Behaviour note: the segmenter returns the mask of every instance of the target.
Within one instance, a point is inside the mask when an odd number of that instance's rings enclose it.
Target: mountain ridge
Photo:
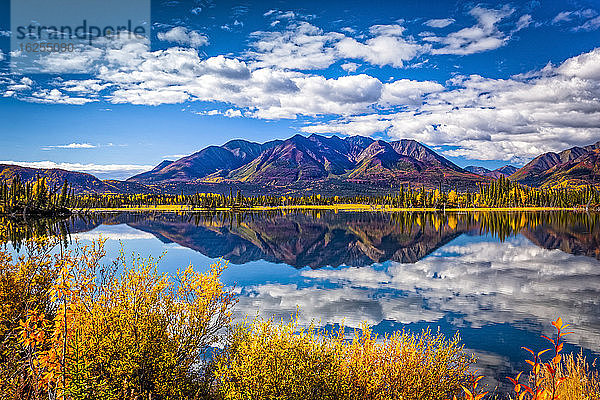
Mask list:
[[[600,183],[598,171],[598,159],[597,155],[600,150],[600,141],[593,144],[581,147],[577,146],[567,149],[557,153],[553,152],[543,153],[509,176],[509,180],[529,186],[538,187],[567,186],[577,186],[589,184],[596,184]]]
[[[308,184],[319,182],[326,186],[328,182],[333,184],[342,183],[365,185],[372,183],[378,186],[392,188],[403,183],[413,183],[432,187],[442,185],[459,186],[464,190],[473,189],[482,178],[463,169],[417,141],[405,139],[388,142],[360,136],[341,138],[335,135],[330,137],[313,134],[307,137],[297,134],[285,140],[273,141],[262,144],[245,141],[231,141],[222,146],[210,146],[161,168],[132,177],[127,180],[144,184],[175,184],[179,182],[187,182],[191,184],[243,184],[287,188],[296,191],[306,190]],[[244,149],[251,149],[243,160],[232,152],[231,143],[242,142]],[[232,155],[210,158],[209,151]],[[205,159],[212,160],[210,169],[204,166]],[[189,159],[200,160],[194,164]]]
[[[18,175],[23,181],[31,181],[38,176],[45,177],[51,187],[60,187],[66,179],[77,193],[185,193],[206,192],[227,193],[240,190],[249,195],[294,195],[318,193],[325,195],[371,195],[395,192],[403,185],[424,186],[430,188],[441,187],[445,190],[476,191],[478,183],[487,183],[506,175],[510,180],[534,187],[558,187],[600,185],[600,142],[586,146],[576,146],[557,153],[551,152],[540,155],[520,169],[507,165],[492,171],[483,167],[471,166],[462,168],[420,143],[410,139],[388,141],[360,136],[341,137],[334,136],[328,137],[315,134],[308,136],[296,135],[284,140],[273,140],[261,144],[241,139],[231,140],[220,146],[208,146],[178,160],[163,160],[155,168],[125,180],[101,180],[90,174],[59,169],[38,169],[5,164],[0,166],[0,181],[7,181]]]

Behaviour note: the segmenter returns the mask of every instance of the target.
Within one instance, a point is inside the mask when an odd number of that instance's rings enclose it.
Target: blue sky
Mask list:
[[[175,159],[211,145],[239,137],[258,142],[300,134],[347,135],[359,134],[386,139],[412,138],[428,145],[460,165],[482,165],[493,168],[509,163],[519,166],[540,153],[600,141],[600,1],[516,1],[512,2],[420,1],[151,1],[152,30],[149,42],[114,40],[103,49],[79,47],[75,52],[49,56],[40,73],[25,73],[9,65],[19,55],[10,52],[11,26],[6,1],[0,19],[0,161],[40,167],[57,167],[88,172],[103,178],[125,178],[155,165],[164,159]]]

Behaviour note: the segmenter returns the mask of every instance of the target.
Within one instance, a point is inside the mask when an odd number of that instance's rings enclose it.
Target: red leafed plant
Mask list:
[[[567,377],[558,377],[557,371],[562,359],[561,353],[564,344],[560,338],[573,332],[563,332],[571,324],[564,324],[560,317],[551,323],[557,329],[556,339],[552,339],[544,335],[541,336],[549,341],[553,347],[537,352],[525,347],[522,348],[532,354],[532,360],[525,360],[532,368],[529,378],[529,385],[519,382],[522,372],[519,372],[515,378],[507,377],[513,384],[518,400],[558,400],[557,390],[559,386]],[[548,351],[554,351],[554,356],[549,362],[542,362],[541,356]]]

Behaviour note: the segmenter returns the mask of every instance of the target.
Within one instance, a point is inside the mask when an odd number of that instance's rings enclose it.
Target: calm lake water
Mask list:
[[[590,361],[600,355],[600,215],[573,212],[389,213],[309,212],[185,214],[163,213],[154,214],[122,213],[99,215],[91,219],[71,218],[54,227],[85,243],[101,235],[107,239],[107,262],[117,256],[122,245],[127,253],[157,257],[166,252],[160,263],[161,271],[172,272],[191,263],[202,270],[220,258],[230,261],[222,279],[239,290],[236,318],[259,315],[288,318],[300,308],[300,322],[332,327],[343,321],[348,328],[358,327],[365,320],[380,335],[404,328],[415,332],[427,327],[450,336],[459,331],[465,346],[479,357],[477,369],[489,377],[488,383],[506,388],[504,376],[526,369],[524,346],[540,349],[548,347],[539,334],[553,334],[550,322],[559,316],[573,325],[565,351],[583,351]],[[20,235],[33,234],[45,227],[23,226]]]

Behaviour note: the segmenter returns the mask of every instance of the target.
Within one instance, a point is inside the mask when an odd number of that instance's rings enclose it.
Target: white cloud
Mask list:
[[[298,115],[312,115],[333,113],[344,115],[365,110],[368,106],[377,101],[381,93],[381,83],[378,79],[365,75],[327,79],[321,76],[264,68],[251,70],[245,62],[221,56],[201,60],[194,49],[171,48],[166,50],[140,53],[124,60],[125,64],[115,68],[102,70],[98,78],[115,87],[109,96],[111,102],[155,105],[169,103],[179,103],[189,100],[222,102],[250,110],[250,114],[262,118],[294,118]],[[120,60],[120,55],[115,53],[115,59]]]
[[[359,64],[350,62],[349,63],[345,63],[341,65],[341,67],[344,71],[349,72],[355,72],[360,66]]]
[[[444,86],[436,82],[430,81],[415,81],[406,79],[402,79],[391,83],[384,84],[384,90],[378,103],[385,106],[398,105],[402,106],[407,105],[411,105],[420,106],[423,102],[424,95],[432,93],[441,92],[444,90]]]
[[[71,144],[61,145],[52,145],[46,146],[42,148],[43,150],[60,149],[87,149],[94,148],[98,147],[98,146],[90,144],[91,143],[69,143]]]
[[[386,25],[374,25],[369,28],[368,38],[362,41],[338,32],[325,32],[321,29],[307,22],[290,24],[286,30],[271,32],[256,32],[252,35],[258,40],[252,43],[253,50],[247,53],[247,57],[253,60],[254,67],[270,67],[301,70],[325,69],[339,60],[358,59],[380,66],[389,65],[396,67],[403,67],[405,62],[413,59],[428,49],[428,45],[424,46],[420,45],[413,40],[402,36],[406,28],[398,24]]]
[[[587,21],[581,25],[577,27],[574,28],[574,30],[579,31],[592,31],[597,30],[600,26],[600,16],[598,16]]]
[[[209,44],[208,37],[196,31],[192,30],[189,30],[185,27],[179,26],[173,28],[166,32],[159,32],[157,36],[159,40],[172,42],[197,48]]]
[[[62,89],[69,92],[75,92],[83,94],[95,94],[111,86],[110,84],[104,83],[100,80],[96,79],[84,79],[82,80],[70,80],[62,82],[61,85]]]
[[[572,146],[594,143],[600,139],[600,48],[567,60],[558,66],[549,66],[528,76],[518,76],[507,79],[490,79],[475,75],[467,77],[458,77],[449,82],[444,91],[433,82],[428,85],[422,82],[385,83],[379,105],[408,105],[407,109],[400,112],[383,114],[355,115],[325,123],[304,127],[305,132],[373,135],[384,131],[393,138],[411,138],[433,146],[451,146],[455,148],[445,150],[443,154],[483,160],[502,160],[522,163],[546,151],[559,151]]]
[[[252,36],[257,40],[251,44],[253,50],[246,54],[254,60],[257,67],[271,67],[306,70],[317,69],[325,69],[335,62],[336,58],[335,49],[330,45],[344,37],[343,35],[335,32],[324,33],[323,30],[307,22],[300,22],[281,32],[255,32]]]
[[[560,74],[572,78],[588,79],[593,81],[600,82],[600,48],[593,50],[593,51],[576,56],[566,60],[555,70]]]
[[[3,61],[5,58],[3,51],[0,49],[0,61]]]
[[[31,96],[23,98],[27,101],[36,103],[59,104],[82,105],[84,104],[96,101],[95,99],[83,97],[71,97],[63,93],[57,89],[42,89],[32,93]]]
[[[598,29],[600,26],[600,16],[598,16],[598,12],[592,9],[579,9],[581,10],[569,11],[565,11],[561,12],[554,17],[552,21],[553,25],[564,24],[574,21],[577,25],[571,28],[572,31],[592,31]]]
[[[442,19],[431,19],[425,22],[424,25],[434,28],[444,28],[454,23],[455,21],[454,19],[450,18],[446,18]]]
[[[51,169],[62,169],[71,171],[91,173],[91,174],[102,173],[111,173],[136,174],[150,170],[155,167],[151,165],[119,164],[95,164],[91,163],[87,164],[77,163],[58,162],[48,161],[38,161],[32,162],[3,160],[5,161],[0,161],[0,164],[18,165],[19,166],[34,168]]]
[[[375,65],[381,66],[388,65],[399,68],[403,67],[405,62],[413,59],[425,50],[421,45],[398,36],[384,34],[368,39],[363,43],[353,38],[346,37],[336,44],[336,48],[342,58],[356,59],[360,59]]]
[[[201,115],[213,116],[217,115],[221,115],[230,118],[242,117],[244,115],[241,110],[237,109],[228,109],[224,111],[214,109],[212,110],[211,110],[196,112],[196,114]]]
[[[571,21],[573,12],[569,11],[565,11],[558,13],[553,19],[552,21],[554,24],[562,22],[566,22]]]
[[[7,90],[18,92],[22,91],[31,90],[32,87],[34,83],[33,80],[27,77],[22,77],[19,82],[12,82],[7,86]]]
[[[238,117],[242,117],[242,112],[239,110],[231,109],[227,109],[224,113],[225,116],[231,118]]]
[[[441,45],[443,47],[437,47],[431,50],[431,54],[448,54],[467,55],[492,50],[501,47],[508,41],[508,37],[498,29],[497,24],[503,19],[511,15],[515,10],[506,6],[498,10],[490,9],[486,9],[478,6],[471,9],[470,14],[477,19],[477,24],[471,27],[465,28],[442,37],[432,36],[425,37],[424,40]]]
[[[80,73],[87,73],[95,71],[99,63],[104,59],[105,51],[100,47],[85,45],[79,45],[74,47],[74,51],[70,52],[53,52],[46,54],[34,62],[39,72],[57,74]]]
[[[533,22],[532,16],[528,14],[524,14],[526,15],[521,16],[518,21],[517,20],[516,26],[513,32],[516,32],[526,28]]]

